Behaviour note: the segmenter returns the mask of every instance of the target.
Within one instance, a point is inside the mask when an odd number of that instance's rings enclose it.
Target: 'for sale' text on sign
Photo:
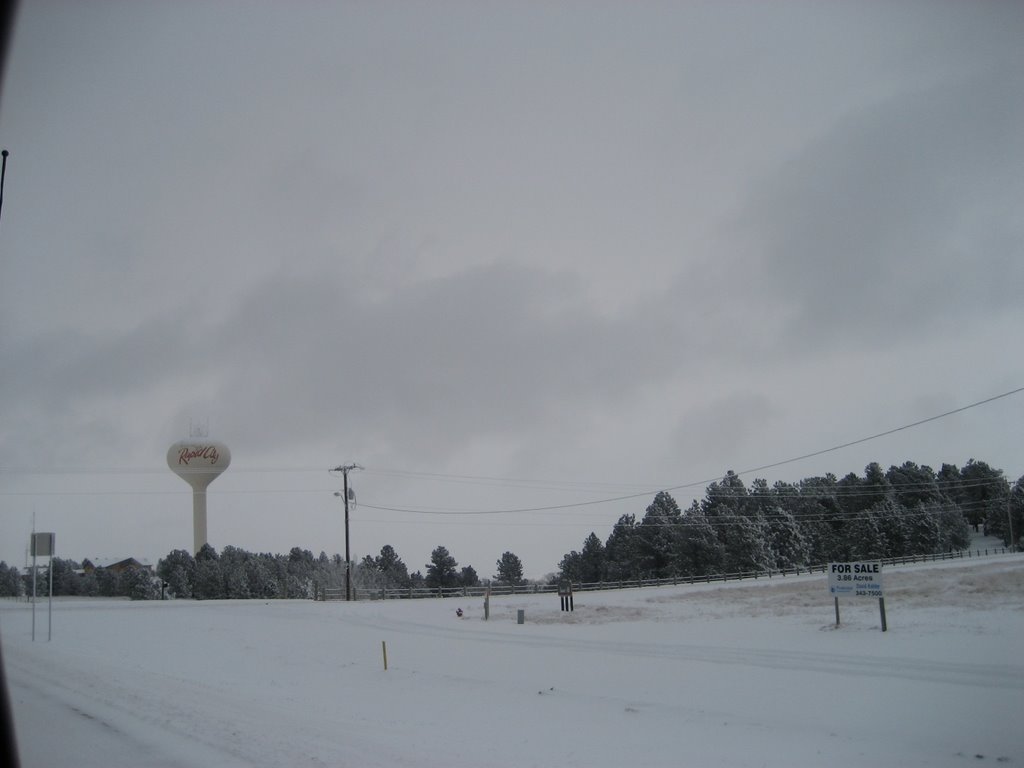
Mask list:
[[[882,574],[881,563],[876,561],[861,562],[829,563],[828,580],[830,594],[839,597],[856,597],[879,598],[883,597]]]

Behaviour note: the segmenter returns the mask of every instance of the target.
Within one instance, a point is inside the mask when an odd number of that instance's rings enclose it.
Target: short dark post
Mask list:
[[[887,625],[884,600],[884,597],[880,597],[879,600],[880,615],[881,625],[881,631],[887,631]]]
[[[840,626],[840,619],[839,604],[838,597],[834,597],[835,605],[836,627]]]

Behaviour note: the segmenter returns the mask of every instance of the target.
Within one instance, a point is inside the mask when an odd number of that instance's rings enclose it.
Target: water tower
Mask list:
[[[193,505],[194,547],[196,554],[207,541],[206,489],[230,464],[230,452],[227,446],[221,442],[202,439],[191,439],[173,444],[168,450],[167,459],[168,467],[193,487]]]

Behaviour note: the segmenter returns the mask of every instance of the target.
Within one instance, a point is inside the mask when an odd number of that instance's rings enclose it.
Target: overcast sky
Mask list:
[[[60,557],[157,557],[192,546],[191,490],[166,468],[166,449],[198,423],[231,448],[233,466],[209,488],[209,542],[260,551],[344,552],[340,482],[327,469],[354,460],[351,548],[359,558],[392,544],[411,570],[422,569],[437,544],[487,578],[506,549],[519,555],[530,578],[544,576],[593,530],[604,540],[621,513],[642,515],[657,489],[669,487],[683,508],[713,479],[880,433],[1024,386],[1024,4],[1011,2],[349,2],[21,2],[3,87],[0,144],[9,151],[0,236],[0,557],[21,564],[31,528],[55,532]],[[1023,392],[886,437],[743,477],[791,480],[883,464],[987,461],[1014,480],[1024,474]],[[634,494],[632,499],[531,512],[457,514],[559,506]]]

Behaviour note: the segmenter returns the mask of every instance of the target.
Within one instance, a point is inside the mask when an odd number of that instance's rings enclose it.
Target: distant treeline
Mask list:
[[[1002,538],[1006,544],[1019,543],[1024,522],[1024,476],[1011,486],[1001,471],[973,458],[961,469],[945,463],[937,473],[930,467],[909,462],[885,471],[876,463],[868,464],[862,477],[852,473],[840,479],[830,474],[790,483],[754,480],[749,489],[733,471],[707,487],[705,497],[683,513],[669,492],[658,493],[640,521],[632,513],[621,516],[605,543],[592,531],[579,550],[566,554],[559,565],[558,578],[579,583],[776,570],[829,562],[929,554],[967,548],[971,527]]]
[[[93,568],[91,563],[53,557],[53,595],[124,597],[135,599],[158,599],[163,596],[202,599],[320,599],[330,589],[344,590],[346,582],[346,565],[340,554],[329,556],[323,551],[316,558],[310,550],[293,547],[287,555],[251,552],[229,545],[219,553],[207,543],[194,556],[186,550],[174,550],[160,560],[154,573],[147,567],[115,571],[108,568]],[[378,557],[367,556],[353,563],[349,577],[355,596],[377,593],[382,589],[430,588],[479,585],[481,580],[472,566],[460,567],[446,547],[440,545],[433,550],[424,576],[419,570],[410,574],[405,564],[390,545],[385,545]],[[31,571],[23,572],[0,561],[0,596],[17,596],[31,593]],[[523,584],[522,564],[516,555],[506,551],[497,562],[493,583]],[[49,577],[46,565],[40,565],[37,575],[37,594],[48,594]]]
[[[151,573],[146,569],[131,569],[120,572],[105,568],[93,568],[88,560],[80,562],[53,556],[52,561],[42,560],[38,566],[36,577],[36,595],[49,595],[49,569],[52,568],[53,595],[58,596],[83,596],[128,597],[135,599],[154,599],[160,597],[160,590]],[[20,569],[0,561],[0,597],[13,597],[32,594],[32,580],[31,569]]]
[[[1005,544],[1019,546],[1024,525],[1024,476],[1011,486],[1001,471],[973,458],[962,469],[944,463],[939,471],[911,462],[883,471],[877,463],[868,464],[863,475],[809,477],[796,483],[753,481],[748,489],[733,471],[707,487],[705,497],[683,512],[668,492],[658,492],[639,522],[633,514],[622,515],[604,542],[592,531],[579,550],[564,555],[553,578],[581,583],[777,570],[830,562],[941,553],[968,547],[971,527],[1002,538]],[[154,574],[147,569],[114,571],[53,557],[54,595],[123,596],[154,600],[162,595],[199,599],[252,598],[320,598],[330,589],[344,589],[347,578],[344,558],[293,547],[287,555],[251,552],[229,545],[219,553],[207,543],[196,555],[176,549],[160,560]],[[352,562],[351,585],[357,595],[393,589],[477,586],[481,580],[472,565],[461,568],[445,546],[435,547],[424,573],[410,572],[393,547],[386,544],[377,555]],[[0,597],[30,593],[31,576],[0,561]],[[522,562],[507,550],[496,563],[495,584],[524,584]],[[47,592],[46,582],[39,584],[38,593]]]

